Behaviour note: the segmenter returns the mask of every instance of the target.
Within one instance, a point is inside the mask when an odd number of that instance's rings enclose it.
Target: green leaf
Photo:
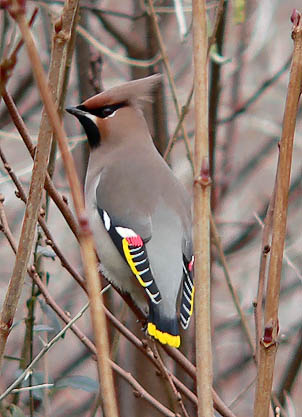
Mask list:
[[[10,409],[12,417],[26,417],[22,410],[20,408],[13,404],[11,404],[10,407]]]
[[[55,388],[67,388],[80,389],[90,393],[94,392],[95,393],[99,391],[99,386],[98,382],[88,377],[77,375],[73,375],[75,376],[68,376],[58,380],[55,384]]]

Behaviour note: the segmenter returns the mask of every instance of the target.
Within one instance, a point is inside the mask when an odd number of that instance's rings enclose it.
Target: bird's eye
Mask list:
[[[101,117],[104,118],[105,118],[111,115],[116,111],[116,107],[114,106],[106,106],[101,109]]]
[[[84,106],[82,106],[85,111],[91,114],[100,118],[104,119],[111,116],[112,115],[119,109],[126,106],[126,105],[125,101],[120,103],[108,105],[102,107],[94,108],[93,109],[89,108],[89,109]]]

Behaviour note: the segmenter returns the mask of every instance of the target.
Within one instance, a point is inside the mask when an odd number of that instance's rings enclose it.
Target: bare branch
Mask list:
[[[194,0],[193,5],[193,31],[194,65],[195,105],[195,137],[194,170],[196,176],[194,182],[194,245],[195,261],[194,268],[196,295],[195,294],[196,348],[197,385],[198,401],[198,417],[213,417],[212,376],[211,328],[210,323],[210,192],[209,161],[208,120],[208,84],[207,53],[208,45],[205,1]]]
[[[292,37],[294,41],[294,48],[291,71],[286,102],[283,122],[283,126],[276,179],[274,209],[272,221],[273,225],[273,230],[265,307],[264,330],[260,345],[260,353],[254,412],[255,417],[261,416],[266,417],[269,415],[269,411],[271,392],[273,380],[275,358],[277,349],[277,338],[279,326],[278,321],[278,314],[281,274],[284,245],[286,232],[288,197],[291,169],[293,145],[299,99],[301,94],[302,76],[302,21],[301,14],[295,10],[292,16],[293,26]]]

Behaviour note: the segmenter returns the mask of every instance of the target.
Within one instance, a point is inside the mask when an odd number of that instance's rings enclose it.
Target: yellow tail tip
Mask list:
[[[158,330],[154,324],[149,322],[147,330],[149,335],[154,337],[155,339],[159,340],[159,342],[163,344],[167,344],[170,346],[178,348],[180,345],[180,336],[178,335],[172,335],[168,333]]]

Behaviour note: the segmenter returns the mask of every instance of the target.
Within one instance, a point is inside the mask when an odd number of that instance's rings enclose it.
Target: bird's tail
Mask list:
[[[156,304],[150,303],[150,305],[147,330],[149,335],[153,336],[156,339],[161,343],[170,345],[170,346],[178,348],[180,345],[180,338],[178,322],[177,316],[172,317],[167,317],[161,310],[160,304]]]

